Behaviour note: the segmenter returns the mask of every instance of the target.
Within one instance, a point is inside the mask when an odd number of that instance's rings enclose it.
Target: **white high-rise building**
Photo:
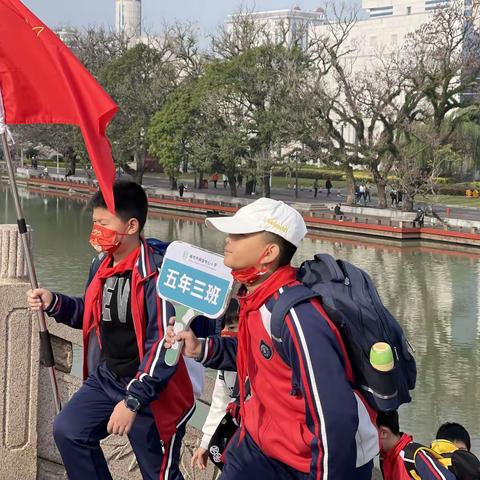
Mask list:
[[[253,19],[265,28],[265,36],[269,36],[269,40],[279,41],[284,39],[289,42],[293,40],[301,40],[306,45],[308,41],[310,33],[325,21],[325,12],[323,8],[318,8],[314,11],[304,11],[297,7],[289,9],[241,13],[240,16],[247,15]],[[229,16],[226,24],[231,28],[238,14],[234,14]],[[259,38],[259,41],[267,40],[265,39]]]
[[[124,34],[130,37],[137,38],[141,38],[142,24],[142,4],[141,0],[115,0],[116,33],[120,34]]]

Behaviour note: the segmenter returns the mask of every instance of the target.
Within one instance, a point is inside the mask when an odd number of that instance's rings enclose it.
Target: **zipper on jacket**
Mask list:
[[[292,388],[290,392],[290,395],[294,397],[301,397],[301,391],[299,385],[295,384],[297,383],[292,382]]]

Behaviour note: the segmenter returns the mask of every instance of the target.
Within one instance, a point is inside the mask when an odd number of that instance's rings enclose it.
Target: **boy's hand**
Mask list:
[[[205,449],[201,447],[198,447],[194,453],[191,459],[191,466],[192,468],[196,466],[201,470],[205,470],[207,465],[208,457],[208,450]]]
[[[27,296],[27,303],[30,309],[34,311],[45,310],[51,303],[53,299],[53,293],[46,289],[39,288],[32,290],[28,290],[26,294]]]
[[[123,400],[122,399],[115,407],[111,415],[107,426],[107,430],[109,434],[121,435],[126,435],[130,432],[136,417],[136,412],[133,412],[127,408]]]
[[[176,334],[174,330],[175,317],[171,317],[169,320],[169,325],[167,328],[164,345],[166,349],[172,348],[175,343],[183,339],[184,343],[182,352],[185,356],[196,359],[201,353],[202,348],[202,344],[195,335],[190,329],[182,331]]]

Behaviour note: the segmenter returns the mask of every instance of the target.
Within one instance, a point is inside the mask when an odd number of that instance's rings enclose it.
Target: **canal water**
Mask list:
[[[480,398],[480,380],[479,323],[480,255],[474,252],[457,252],[428,247],[365,242],[359,237],[353,240],[322,236],[311,236],[304,241],[295,258],[297,264],[319,252],[325,252],[354,263],[369,272],[377,286],[384,303],[401,322],[415,349],[418,366],[418,380],[412,403],[401,408],[401,428],[414,435],[418,441],[429,442],[433,437],[439,424],[445,421],[455,421],[464,424],[471,433],[475,453],[480,453],[480,411],[477,402]],[[74,295],[81,295],[93,252],[87,241],[91,226],[90,214],[81,201],[22,191],[22,202],[27,222],[34,228],[34,255],[40,283],[45,287]],[[223,236],[205,229],[201,219],[156,214],[147,221],[146,236],[168,240],[183,240],[217,252],[223,252]],[[15,223],[13,203],[5,186],[0,186],[0,223]]]

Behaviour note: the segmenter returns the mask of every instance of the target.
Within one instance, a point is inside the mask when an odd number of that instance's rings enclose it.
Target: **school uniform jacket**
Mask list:
[[[279,290],[298,284],[295,270],[289,266],[278,270],[251,294],[240,298],[239,338],[208,337],[205,343],[202,362],[205,366],[227,370],[236,370],[237,349],[244,348],[246,363],[246,372],[250,381],[251,397],[244,403],[242,424],[265,455],[282,462],[299,471],[308,473],[311,480],[350,480],[354,478],[356,469],[372,460],[379,452],[378,432],[374,423],[375,416],[359,393],[354,391],[351,367],[340,335],[316,299],[306,301],[294,307],[285,318],[281,339],[289,360],[287,365],[275,350],[270,333],[271,311]]]
[[[137,374],[127,385],[126,392],[138,398],[142,405],[150,405],[161,440],[166,443],[175,435],[176,429],[190,417],[195,409],[192,385],[182,356],[177,366],[169,367],[164,360],[166,350],[162,347],[169,317],[174,316],[173,306],[160,298],[155,289],[162,258],[142,239],[138,260],[132,273],[131,302],[132,315],[140,360],[140,364]],[[71,297],[54,292],[54,298],[46,313],[57,321],[74,328],[83,330],[83,350],[84,380],[94,370],[101,360],[101,351],[99,325],[95,325],[93,321],[83,323],[84,297]],[[87,284],[87,288],[94,277],[99,264],[98,257],[92,263]]]
[[[200,446],[206,450],[208,449],[209,442],[226,413],[226,409],[231,402],[238,400],[238,394],[237,375],[235,372],[223,371],[218,371],[213,390],[210,409],[206,419],[202,428],[203,435],[201,441]]]
[[[395,446],[387,452],[381,452],[380,463],[384,480],[455,480],[455,476],[445,467],[438,462],[428,451],[422,450],[417,453],[414,459],[405,459],[405,449],[414,441],[410,435],[403,433]]]

